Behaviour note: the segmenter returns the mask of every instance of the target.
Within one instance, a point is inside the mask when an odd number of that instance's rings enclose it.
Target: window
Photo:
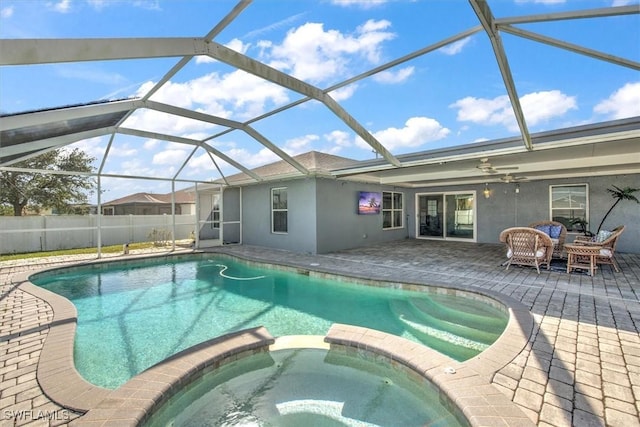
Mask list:
[[[287,195],[287,187],[284,188],[275,188],[271,189],[272,209],[272,233],[288,233],[288,218]]]
[[[383,225],[383,229],[399,228],[403,228],[403,193],[393,192],[383,192],[382,203]]]
[[[220,229],[220,200],[221,196],[219,194],[215,194],[212,198],[212,205],[210,223],[211,229]]]
[[[568,231],[577,232],[582,232],[588,229],[588,188],[587,184],[578,184],[574,185],[554,185],[550,186],[550,198],[551,220],[563,223]]]

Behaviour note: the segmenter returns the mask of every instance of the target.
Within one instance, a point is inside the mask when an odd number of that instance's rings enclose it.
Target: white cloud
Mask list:
[[[161,177],[165,178],[170,177],[175,173],[176,169],[172,167],[155,168],[149,167],[149,163],[145,159],[138,157],[131,157],[127,160],[123,161],[120,165],[120,170],[111,171],[110,173],[132,176],[138,176]]]
[[[363,58],[374,64],[380,61],[382,43],[394,38],[395,34],[385,31],[391,24],[387,21],[378,21],[370,20],[358,27],[354,34],[344,34],[336,30],[325,30],[322,23],[307,23],[297,28],[290,30],[281,44],[272,44],[267,50],[262,43],[263,54],[270,65],[289,73],[300,79],[316,84],[322,83],[352,75],[351,66]]]
[[[457,101],[449,107],[458,108],[457,121],[468,121],[476,123],[493,124],[497,124],[503,121],[502,116],[511,108],[508,96],[504,95],[491,99],[486,99],[470,97],[466,97]]]
[[[270,150],[265,147],[260,150],[256,153],[251,152],[245,148],[235,148],[224,151],[226,155],[242,165],[250,169],[266,164],[281,160],[281,158]],[[220,166],[226,165],[223,169],[229,170],[230,169],[236,169],[225,162],[221,160]]]
[[[397,128],[393,127],[372,133],[377,140],[390,151],[401,148],[414,148],[419,147],[427,143],[445,138],[451,131],[444,127],[436,120],[426,117],[413,117],[406,120],[404,128]],[[358,136],[355,143],[362,148],[372,148]]]
[[[384,4],[388,2],[388,0],[331,0],[334,5],[345,7],[358,7],[364,9],[368,9],[376,7]]]
[[[242,121],[261,114],[269,108],[285,104],[289,101],[286,89],[242,71],[238,70],[222,75],[211,73],[183,83],[167,82],[151,97],[152,100],[184,108],[196,109],[201,112],[218,117]],[[176,132],[183,136],[214,129],[215,125],[191,119],[171,115],[150,110],[143,109],[137,111],[125,121],[125,126],[137,129],[152,130],[157,132],[174,134]],[[140,86],[134,96],[143,97],[156,83],[147,82]]]
[[[396,71],[395,72],[387,70],[374,75],[373,78],[376,82],[387,84],[396,84],[401,83],[407,80],[414,72],[415,68],[413,66],[409,66]]]
[[[240,39],[234,38],[229,43],[225,44],[226,47],[240,53],[245,54],[251,45],[250,43],[243,43]]]
[[[9,6],[0,9],[0,18],[8,19],[9,18],[13,16],[14,11],[14,7],[13,6]]]
[[[455,55],[461,52],[465,46],[469,44],[472,39],[470,36],[465,38],[457,41],[443,47],[438,50],[447,55]]]
[[[174,148],[170,149],[164,150],[153,155],[152,164],[165,166],[168,165],[175,165],[177,166],[182,165],[188,154],[188,151],[185,149]]]
[[[140,0],[132,1],[128,0],[124,1],[106,0],[85,0],[91,7],[98,11],[100,11],[110,6],[119,6],[123,4],[134,7],[147,10],[162,10],[158,0]]]
[[[338,130],[334,130],[327,134],[323,135],[324,139],[338,147],[348,147],[352,146],[351,137],[349,133],[344,131]]]
[[[618,119],[640,115],[640,82],[635,83],[628,83],[626,84],[615,92],[608,98],[597,104],[594,108],[595,113],[607,115],[612,119]]]
[[[310,151],[313,142],[317,141],[320,139],[318,135],[311,134],[307,134],[299,137],[287,140],[283,149],[288,154],[293,156],[299,154]]]
[[[369,20],[349,34],[334,30],[325,30],[322,24],[308,23],[289,31],[280,44],[260,41],[254,45],[261,50],[262,61],[312,83],[324,83],[354,75],[353,65],[364,67],[363,62],[378,62],[382,54],[382,44],[396,36],[387,30],[391,24],[384,20]],[[258,116],[267,111],[290,102],[289,93],[287,89],[240,70],[236,70],[225,74],[215,72],[184,82],[168,81],[152,96],[152,100],[191,109],[196,108],[200,111],[219,117],[242,121]],[[211,129],[213,125],[147,110],[140,110],[127,120],[125,126],[164,133],[199,134]],[[386,73],[379,77],[388,83],[400,83],[413,73],[413,67],[406,67],[395,73]],[[337,102],[350,98],[359,86],[353,84],[330,93]],[[245,54],[251,46],[235,38],[226,46]],[[155,82],[145,82],[135,91],[135,96],[142,97],[154,86]],[[204,62],[203,58],[198,57],[197,62]]]
[[[70,150],[77,148],[79,149],[89,156],[95,158],[98,163],[100,162],[105,152],[106,143],[105,142],[106,137],[95,137],[93,138],[85,139],[69,145],[65,147]]]
[[[139,152],[136,148],[130,146],[128,142],[122,143],[116,142],[112,144],[109,152],[108,157],[132,158],[137,156]]]
[[[329,93],[329,94],[334,100],[339,102],[347,99],[351,98],[356,91],[360,85],[354,83],[335,90]]]
[[[577,109],[576,97],[566,95],[558,90],[551,90],[531,93],[521,97],[520,101],[527,123],[533,126],[549,120],[556,117],[560,117],[570,110]]]
[[[518,127],[508,95],[504,95],[491,99],[486,99],[470,97],[466,97],[449,106],[458,109],[457,116],[457,121],[466,121],[486,125],[502,125],[512,131],[517,131]],[[525,119],[529,125],[534,126],[538,124],[563,115],[569,110],[577,108],[575,97],[568,96],[557,90],[530,93],[521,97],[520,101]]]
[[[87,0],[87,4],[88,4],[95,9],[100,11],[109,5],[109,2],[106,0]]]
[[[149,139],[144,142],[143,147],[146,150],[152,150],[159,146],[161,143],[159,140],[155,139]]]
[[[272,31],[283,27],[291,25],[303,17],[306,13],[299,13],[269,25],[253,30],[246,34],[241,38],[245,39],[249,39]]]
[[[159,0],[136,0],[131,3],[134,7],[136,7],[148,10],[162,10],[161,6],[160,5]]]
[[[57,12],[62,13],[66,13],[70,12],[71,6],[71,0],[62,0],[56,3],[47,3],[47,6],[51,9]]]
[[[611,6],[615,7],[620,6],[625,6],[633,3],[633,0],[613,0]]]

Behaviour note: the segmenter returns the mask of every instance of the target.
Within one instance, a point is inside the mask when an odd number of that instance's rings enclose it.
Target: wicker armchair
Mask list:
[[[547,226],[552,227],[556,227],[556,230],[550,230],[549,234],[554,245],[553,252],[553,258],[563,258],[563,254],[565,241],[567,232],[567,228],[563,223],[555,221],[545,220],[547,221],[542,221],[536,222],[529,224],[529,227],[534,228],[538,227],[542,228]],[[560,233],[555,233],[552,231],[557,231],[558,228]]]
[[[619,272],[619,266],[615,258],[615,252],[618,239],[624,230],[626,226],[619,226],[611,230],[610,236],[600,242],[596,241],[592,241],[592,238],[584,236],[577,236],[573,243],[576,245],[586,245],[600,247],[599,255],[596,258],[596,264],[605,264],[613,266],[616,272]]]
[[[535,266],[539,275],[540,271],[540,265],[546,264],[547,269],[550,269],[550,264],[553,253],[554,244],[549,236],[542,231],[528,227],[512,227],[502,231],[499,238],[501,242],[505,243],[507,247],[507,256],[506,269],[513,264]]]

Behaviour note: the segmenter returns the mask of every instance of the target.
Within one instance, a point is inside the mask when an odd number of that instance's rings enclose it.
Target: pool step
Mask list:
[[[431,315],[431,313],[417,307],[414,300],[406,302],[408,308],[404,311],[405,316],[411,314],[410,319],[415,322],[427,325],[440,330],[448,332],[456,336],[488,345],[492,344],[498,337],[502,331],[495,333],[476,327],[476,325],[470,326],[467,324],[461,324],[458,319],[464,319],[464,313],[458,313],[458,316],[452,321],[439,318]],[[452,319],[452,316],[447,317]]]
[[[494,334],[498,336],[503,332],[507,322],[506,316],[502,318],[470,312],[465,306],[458,308],[447,306],[428,297],[422,298],[410,298],[410,303],[419,311],[426,314],[430,317],[434,317],[443,321],[458,324],[468,325],[467,326]]]
[[[457,360],[465,360],[474,356],[486,349],[490,345],[475,340],[463,337],[451,332],[429,324],[425,320],[423,315],[419,315],[413,307],[407,301],[393,300],[389,302],[390,308],[409,332],[415,336],[428,346]]]

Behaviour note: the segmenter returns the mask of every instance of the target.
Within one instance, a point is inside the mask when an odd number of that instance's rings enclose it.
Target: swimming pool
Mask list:
[[[172,354],[213,337],[263,324],[276,336],[305,334],[324,335],[333,323],[351,324],[379,330],[419,342],[459,360],[465,360],[476,355],[490,345],[503,331],[508,319],[506,312],[495,305],[474,299],[434,292],[419,292],[358,285],[268,268],[259,268],[224,257],[199,257],[108,263],[49,271],[30,277],[33,283],[68,298],[77,307],[78,317],[74,353],[76,369],[91,383],[109,388],[116,388],[138,373]]]
[[[161,426],[185,427],[190,426],[252,425],[259,426],[382,426],[440,426],[457,427],[465,425],[458,420],[464,419],[458,409],[446,404],[436,387],[427,381],[417,382],[401,370],[360,357],[354,357],[335,350],[309,349],[287,349],[253,355],[223,366],[190,383],[164,404],[144,423],[144,427]]]

